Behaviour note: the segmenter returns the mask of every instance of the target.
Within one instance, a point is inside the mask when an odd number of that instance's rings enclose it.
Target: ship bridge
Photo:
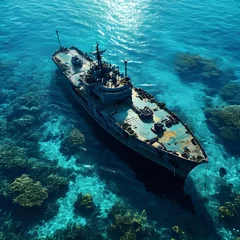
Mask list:
[[[98,97],[99,97],[104,104],[109,104],[118,101],[122,100],[131,96],[132,92],[132,85],[129,78],[119,73],[118,68],[114,65],[109,64],[101,61],[97,63],[90,58],[87,54],[74,47],[70,47],[72,48],[60,49],[54,56],[54,61],[57,63],[64,73],[71,81],[73,85],[78,86],[83,85],[94,93]]]

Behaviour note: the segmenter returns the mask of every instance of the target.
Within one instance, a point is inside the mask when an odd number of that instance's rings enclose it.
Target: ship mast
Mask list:
[[[62,47],[60,41],[59,34],[57,30],[56,31],[57,37],[60,49],[62,49]]]
[[[125,68],[125,77],[127,77],[127,65],[128,61],[126,60],[124,60]]]
[[[96,57],[98,62],[98,66],[101,70],[102,68],[102,64],[100,52],[99,47],[98,41],[96,44]]]

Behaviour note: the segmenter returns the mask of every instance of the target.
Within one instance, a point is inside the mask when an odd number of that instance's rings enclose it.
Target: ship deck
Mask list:
[[[186,127],[183,122],[179,121],[175,124],[169,127],[165,126],[166,130],[162,133],[158,134],[152,131],[151,129],[155,123],[168,121],[172,113],[166,109],[160,109],[158,105],[148,99],[141,99],[139,96],[137,91],[133,88],[132,97],[132,102],[127,101],[119,103],[114,104],[107,106],[104,112],[112,116],[115,120],[118,125],[122,126],[123,122],[129,124],[139,140],[147,142],[156,148],[163,148],[167,151],[180,157],[186,150],[189,154],[189,160],[196,161],[202,161],[205,157],[204,153],[200,146],[190,131]],[[141,109],[146,106],[153,110],[153,117],[149,119],[144,119],[140,118],[138,114],[133,110],[132,105],[134,105]]]
[[[71,50],[71,48],[66,50],[67,51],[60,51],[56,52],[53,56],[56,63],[61,67],[63,71],[71,80],[73,84],[76,84],[79,78],[79,74],[83,72],[85,72],[90,69],[91,63],[84,55],[80,54],[79,53],[73,46]],[[75,66],[72,65],[71,60],[73,56],[78,56],[78,57],[82,62],[83,63],[81,67]]]

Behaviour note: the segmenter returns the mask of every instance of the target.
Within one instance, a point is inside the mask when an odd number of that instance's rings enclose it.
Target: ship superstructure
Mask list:
[[[172,112],[166,108],[165,104],[157,101],[153,96],[142,89],[133,86],[130,79],[127,75],[127,61],[125,61],[125,73],[120,73],[118,67],[102,61],[102,57],[103,51],[99,50],[99,45],[97,42],[96,50],[89,55],[74,47],[66,48],[61,47],[53,54],[52,59],[60,69],[69,81],[77,99],[82,106],[98,123],[102,127],[123,144],[150,160],[155,162],[173,172],[174,176],[185,179],[188,174],[195,166],[208,161],[206,154],[197,140],[187,126]]]

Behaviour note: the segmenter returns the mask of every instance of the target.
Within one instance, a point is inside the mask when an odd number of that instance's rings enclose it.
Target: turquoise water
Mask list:
[[[48,107],[41,108],[42,112],[46,111],[50,114],[39,123],[40,138],[37,144],[39,152],[45,159],[45,163],[56,161],[60,167],[70,170],[75,177],[70,182],[68,191],[64,197],[58,199],[59,211],[53,218],[36,222],[29,232],[37,236],[46,236],[66,226],[69,221],[86,224],[86,219],[73,213],[73,204],[79,192],[91,193],[100,212],[100,219],[106,218],[108,212],[117,201],[124,200],[138,210],[146,209],[150,220],[155,221],[158,231],[163,232],[175,225],[180,225],[192,234],[192,239],[234,239],[236,230],[226,228],[218,219],[218,209],[220,202],[217,196],[220,190],[219,168],[223,167],[227,170],[226,182],[233,185],[233,191],[240,191],[239,178],[240,165],[239,157],[228,152],[207,124],[205,115],[206,101],[210,99],[215,106],[225,104],[218,94],[210,95],[209,86],[199,81],[182,81],[175,71],[175,55],[180,52],[188,52],[215,60],[222,70],[234,69],[236,77],[240,80],[240,27],[240,2],[235,0],[211,1],[202,0],[178,1],[144,1],[140,0],[130,1],[123,0],[115,1],[106,0],[100,1],[68,1],[0,0],[0,31],[1,93],[5,98],[1,100],[1,119],[6,119],[12,100],[27,91],[28,87],[35,84],[48,91]],[[123,71],[123,59],[129,59],[129,73],[133,83],[154,94],[158,100],[163,101],[189,125],[209,156],[209,164],[196,167],[187,178],[183,191],[190,196],[195,210],[195,214],[185,208],[178,198],[178,193],[171,198],[161,198],[146,189],[143,182],[136,179],[136,173],[121,160],[116,152],[108,148],[93,132],[86,121],[66,95],[60,81],[61,76],[51,60],[51,55],[58,47],[55,30],[59,31],[62,45],[67,47],[74,45],[88,53],[97,40],[102,47],[108,49],[105,56],[109,61],[118,65]],[[73,155],[65,156],[60,150],[62,138],[73,126],[86,134],[86,140],[77,156]],[[2,143],[6,140],[16,141],[15,133],[7,133],[1,136]],[[160,191],[164,197],[167,187],[161,185]],[[220,89],[219,83],[215,83],[214,88],[217,93]],[[24,141],[23,135],[19,140]]]

